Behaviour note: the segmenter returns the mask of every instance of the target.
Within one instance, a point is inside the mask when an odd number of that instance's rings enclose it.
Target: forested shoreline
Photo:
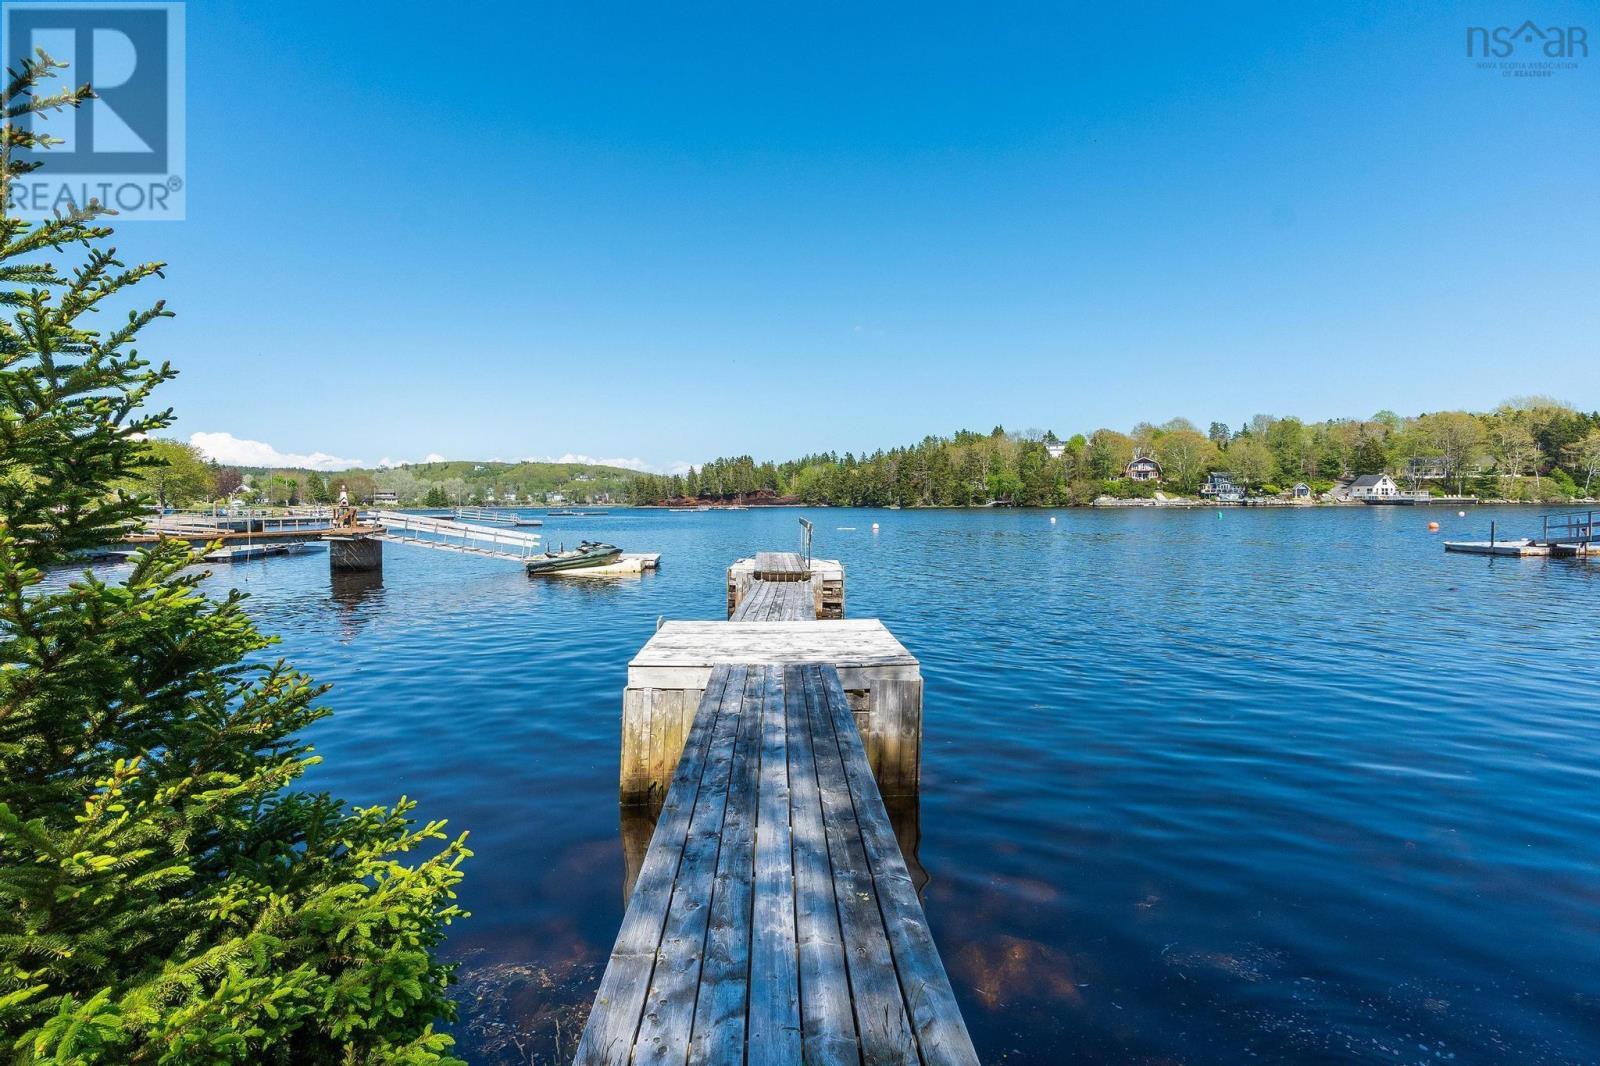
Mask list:
[[[449,507],[458,503],[623,502],[641,506],[747,502],[845,506],[1074,506],[1109,497],[1193,496],[1212,472],[1225,472],[1248,494],[1272,496],[1302,482],[1319,495],[1358,475],[1390,473],[1404,488],[1527,502],[1553,502],[1589,496],[1600,487],[1600,416],[1541,396],[1509,401],[1488,412],[1445,411],[1406,417],[1385,411],[1368,418],[1305,422],[1297,418],[1257,415],[1237,427],[1213,421],[1204,432],[1185,418],[1061,437],[1048,430],[960,432],[885,451],[811,454],[783,462],[757,461],[748,455],[718,458],[679,475],[660,475],[594,465],[455,461],[350,471],[248,470],[211,464],[190,445],[165,439],[150,444],[165,464],[130,480],[128,486],[169,504],[191,504],[232,497],[244,489],[258,503],[328,503],[343,486],[357,501],[388,492],[399,506]],[[1136,481],[1123,475],[1134,456],[1149,456],[1161,464],[1160,480]]]
[[[948,437],[930,436],[913,445],[868,453],[820,453],[779,463],[757,462],[749,455],[715,459],[683,475],[641,475],[628,482],[629,501],[639,506],[693,502],[785,502],[840,506],[1083,506],[1101,497],[1130,498],[1196,494],[1211,472],[1227,471],[1242,490],[1272,496],[1302,481],[1315,493],[1327,492],[1345,478],[1386,472],[1408,487],[1510,500],[1553,501],[1588,496],[1600,483],[1600,412],[1584,413],[1557,401],[1534,397],[1508,401],[1490,412],[1449,411],[1405,417],[1385,411],[1366,419],[1335,419],[1311,424],[1294,417],[1256,416],[1236,428],[1215,421],[1204,431],[1183,417],[1160,424],[1140,423],[1126,433],[1104,428],[1063,438],[1050,431],[1009,432],[998,426],[988,433],[962,431]],[[1134,481],[1122,475],[1135,455],[1154,457],[1161,465],[1160,481]]]

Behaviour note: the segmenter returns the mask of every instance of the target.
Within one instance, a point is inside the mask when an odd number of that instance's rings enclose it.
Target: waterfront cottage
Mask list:
[[[1137,455],[1126,465],[1123,476],[1129,480],[1141,482],[1158,481],[1162,478],[1162,469],[1158,461],[1150,456]]]
[[[1399,493],[1398,485],[1390,475],[1384,473],[1358,476],[1349,486],[1349,497],[1356,500],[1385,499],[1397,497]]]
[[[1309,499],[1311,495],[1311,491],[1309,485],[1303,482],[1297,482],[1292,489],[1292,495],[1294,499]]]
[[[1230,472],[1211,472],[1200,490],[1201,496],[1215,499],[1220,502],[1238,502],[1242,497],[1242,491],[1232,482],[1232,476]]]

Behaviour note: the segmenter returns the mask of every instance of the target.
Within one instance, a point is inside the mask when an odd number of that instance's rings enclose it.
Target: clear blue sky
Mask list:
[[[1600,407],[1600,12],[1593,4],[1178,4],[1126,14],[1118,5],[566,4],[346,4],[196,0],[188,8],[188,221],[125,226],[123,251],[172,263],[163,291],[179,315],[144,344],[183,371],[164,399],[179,409],[178,433],[212,432],[348,458],[632,457],[661,468],[733,452],[777,459],[824,448],[863,450],[996,423],[1069,432],[1179,416],[1236,423],[1256,412],[1322,417],[1488,405],[1535,391]],[[1465,58],[1466,26],[1521,20],[1588,25],[1596,55],[1549,79],[1504,79]]]

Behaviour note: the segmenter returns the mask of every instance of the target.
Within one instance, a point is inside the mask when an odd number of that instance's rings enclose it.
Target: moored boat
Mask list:
[[[552,573],[604,565],[616,561],[621,554],[621,549],[614,545],[596,542],[584,541],[574,549],[543,553],[529,558],[526,565],[529,575]]]

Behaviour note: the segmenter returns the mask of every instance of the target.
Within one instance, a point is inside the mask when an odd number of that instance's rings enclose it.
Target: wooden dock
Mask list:
[[[754,576],[757,580],[777,582],[796,582],[808,580],[812,574],[810,564],[799,552],[757,552],[754,563]]]
[[[914,795],[919,788],[923,685],[919,663],[879,620],[776,622],[666,622],[629,664],[627,687],[624,691],[620,799],[626,805],[657,806],[662,802],[713,669],[720,664],[783,666],[826,661],[839,672],[881,791],[888,796]]]
[[[758,553],[758,555],[736,561],[727,570],[727,609],[730,620],[756,581],[800,581],[810,589],[816,613],[804,616],[822,619],[841,619],[845,616],[844,567],[836,560],[812,559],[807,563],[795,563],[799,553]],[[775,556],[788,556],[788,559],[774,559]]]
[[[976,1056],[862,747],[837,671],[823,663],[786,666],[719,666],[714,670],[676,771],[575,1060],[581,1066],[639,1063],[754,1064],[977,1064]]]
[[[181,540],[197,546],[219,541],[223,546],[267,544],[304,543],[321,539],[330,531],[328,525],[324,523],[259,531],[243,531],[221,528],[212,529],[171,527],[165,529],[131,532],[122,537],[121,543],[133,545],[153,544],[163,540]]]
[[[797,581],[781,581],[755,580],[728,620],[737,622],[798,621],[817,618],[813,597],[808,584]]]
[[[922,680],[917,662],[880,622],[818,619],[814,571],[797,577],[791,561],[756,558],[737,584],[730,568],[730,622],[667,622],[631,662],[624,706],[622,793],[624,812],[661,807],[576,1057],[576,1065],[670,1063],[692,1066],[785,1066],[808,1064],[974,1066],[978,1062],[884,801],[887,794],[914,805],[920,766]],[[841,604],[843,568],[832,562]]]

